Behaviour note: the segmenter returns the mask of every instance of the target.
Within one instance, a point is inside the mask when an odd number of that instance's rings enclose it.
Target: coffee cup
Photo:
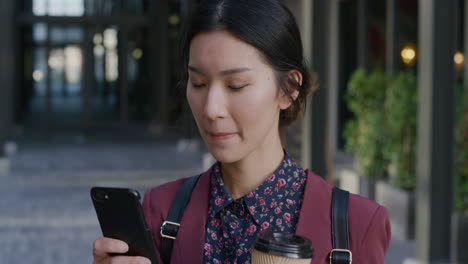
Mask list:
[[[313,256],[313,250],[311,241],[304,237],[293,234],[281,232],[266,232],[258,235],[254,241],[252,248],[252,264],[307,264],[311,263]]]

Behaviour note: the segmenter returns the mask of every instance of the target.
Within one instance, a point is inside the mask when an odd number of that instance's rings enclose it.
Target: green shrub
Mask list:
[[[346,140],[346,150],[355,154],[359,172],[365,176],[380,178],[384,177],[388,172],[391,176],[391,183],[397,187],[408,190],[414,190],[416,183],[417,119],[418,97],[417,93],[418,89],[416,75],[413,71],[401,72],[389,79],[379,68],[367,74],[363,69],[358,69],[353,73],[348,85],[348,89],[345,98],[349,108],[355,115],[355,119],[349,121],[346,125],[344,133]],[[460,211],[468,212],[468,86],[458,85],[456,96],[455,153],[455,182],[454,186],[455,202],[455,208]]]
[[[454,186],[455,200],[455,210],[468,212],[468,91],[467,86],[459,85],[457,91],[456,123],[455,136],[455,182]]]
[[[384,148],[385,156],[390,161],[389,171],[391,183],[395,186],[402,189],[411,190],[415,189],[416,179],[416,159],[417,127],[417,107],[418,109],[417,81],[414,72],[411,71],[399,72],[388,84],[385,106],[386,123],[385,124],[386,133],[388,137]]]
[[[385,114],[383,105],[385,100],[387,81],[385,74],[381,69],[377,69],[368,74],[364,69],[358,69],[353,73],[348,85],[348,90],[345,99],[350,109],[355,115],[355,119],[349,122],[345,127],[344,136],[347,140],[346,146],[346,150],[352,152],[356,155],[357,164],[357,168],[362,175],[370,177],[382,178],[385,175],[388,164],[383,152],[386,136],[382,129],[385,123]]]

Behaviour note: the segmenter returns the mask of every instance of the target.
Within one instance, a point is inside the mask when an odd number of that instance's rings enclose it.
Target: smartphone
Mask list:
[[[152,264],[158,264],[157,257],[150,230],[147,226],[144,216],[140,200],[140,195],[137,190],[123,188],[93,187],[90,192],[93,203],[100,225],[104,237],[112,238],[124,241],[129,245],[129,251],[121,255],[136,256],[142,256],[151,260]]]

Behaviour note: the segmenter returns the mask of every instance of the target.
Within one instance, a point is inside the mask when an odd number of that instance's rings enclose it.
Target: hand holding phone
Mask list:
[[[128,245],[128,251],[124,245],[121,251],[114,252],[114,255],[137,256],[141,256],[150,259],[153,264],[158,264],[156,253],[151,236],[151,233],[146,224],[140,201],[140,196],[138,192],[132,189],[120,188],[94,187],[91,190],[91,196],[104,237],[113,239],[115,240],[103,239],[97,239],[94,246],[95,256],[103,252],[112,252],[119,248],[117,239],[123,241]]]
[[[93,264],[120,263],[126,263],[151,264],[150,260],[144,257],[137,256],[133,256],[115,255],[118,254],[123,254],[129,251],[128,245],[123,241],[110,238],[106,237],[103,237],[96,239],[93,245],[93,255],[94,259]]]

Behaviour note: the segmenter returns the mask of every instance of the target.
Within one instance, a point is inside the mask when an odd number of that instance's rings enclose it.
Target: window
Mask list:
[[[25,6],[30,6],[31,8],[30,12],[36,16],[73,16],[80,17],[78,16],[103,15],[144,15],[146,10],[148,10],[149,0],[25,0]]]

